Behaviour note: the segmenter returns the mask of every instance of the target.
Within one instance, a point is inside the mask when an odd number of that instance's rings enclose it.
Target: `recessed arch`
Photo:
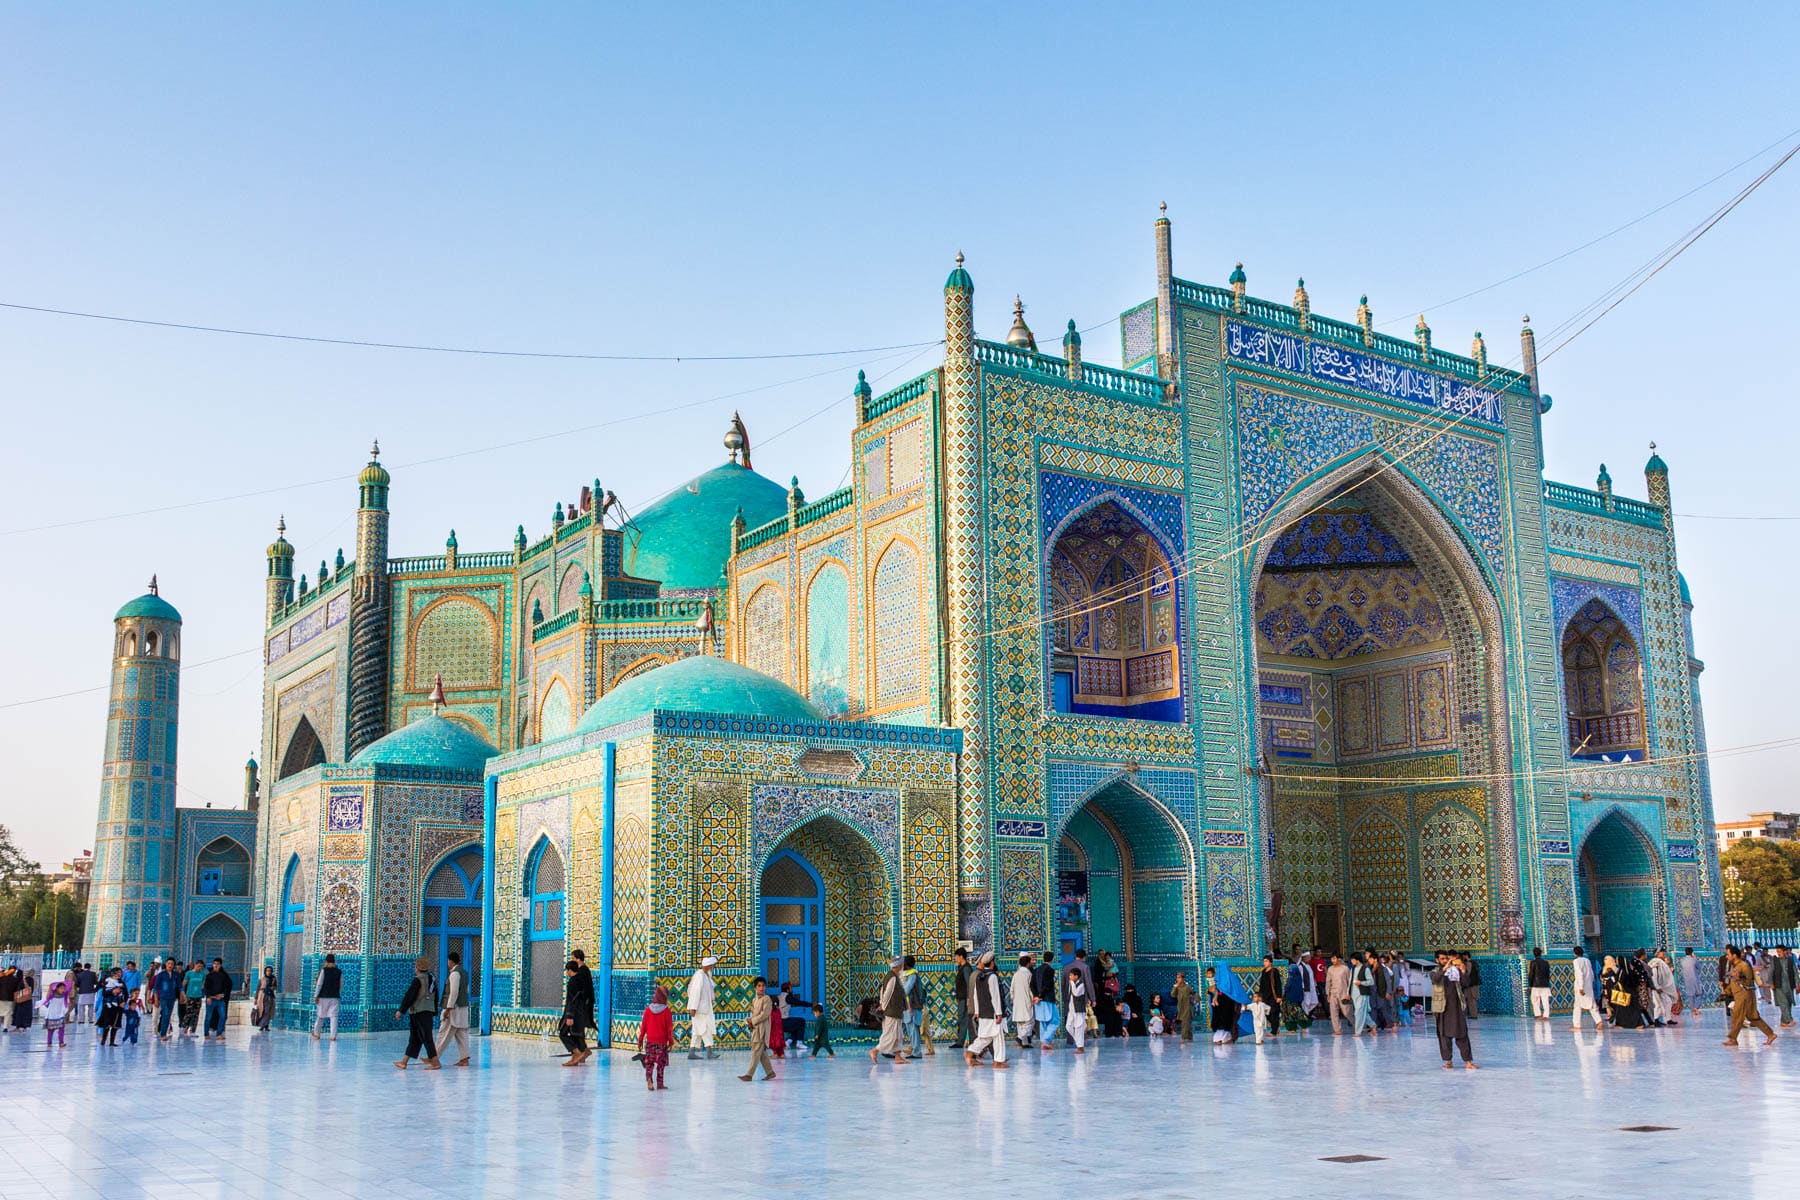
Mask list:
[[[430,689],[439,675],[445,688],[451,690],[492,687],[498,676],[500,643],[498,623],[491,609],[468,593],[454,592],[435,598],[413,620],[409,634],[409,685],[415,691]]]
[[[824,994],[804,997],[824,1003],[834,1018],[850,1018],[860,997],[868,993],[868,967],[898,953],[899,912],[893,878],[877,847],[867,834],[833,812],[818,812],[789,830],[762,857],[755,875],[757,882],[756,924],[758,940],[754,962],[765,968],[772,952],[785,973],[789,957],[814,962],[812,979]],[[822,892],[817,914],[820,928],[813,927],[802,892],[815,881]],[[787,889],[765,901],[766,886]],[[810,938],[819,937],[816,957]]]
[[[290,857],[284,874],[278,920],[278,980],[282,993],[297,993],[303,985],[305,939],[310,896],[307,877],[301,860],[297,854]]]
[[[810,575],[805,584],[804,634],[805,694],[827,715],[838,716],[850,709],[849,687],[850,665],[849,575],[846,565],[837,559],[825,559]]]
[[[745,665],[764,674],[783,681],[787,680],[790,655],[786,593],[780,584],[765,582],[754,587],[743,607],[743,652]]]
[[[282,755],[277,775],[278,781],[327,761],[323,744],[308,716],[302,714],[297,721]]]
[[[1308,938],[1299,902],[1345,905],[1346,926],[1399,931],[1400,901],[1397,888],[1376,886],[1377,868],[1350,864],[1353,851],[1390,862],[1397,847],[1390,831],[1353,838],[1346,805],[1381,797],[1381,781],[1391,777],[1397,786],[1390,799],[1415,873],[1426,857],[1452,854],[1441,839],[1452,829],[1466,841],[1454,851],[1470,870],[1464,884],[1408,897],[1417,915],[1408,943],[1453,933],[1462,949],[1496,947],[1504,915],[1522,912],[1505,654],[1506,631],[1491,568],[1453,514],[1387,451],[1374,447],[1347,458],[1296,488],[1263,520],[1245,553],[1252,623],[1277,621],[1264,581],[1310,563],[1292,555],[1297,543],[1320,554],[1321,586],[1292,586],[1281,602],[1303,610],[1308,600],[1320,604],[1302,617],[1319,623],[1324,636],[1303,648],[1270,655],[1266,628],[1251,639],[1258,693],[1253,732],[1259,755],[1268,755],[1273,787],[1258,790],[1276,847],[1270,888],[1283,899],[1282,937]],[[1283,854],[1288,838],[1318,831],[1302,824],[1302,814],[1323,825],[1346,873],[1335,877],[1310,853]],[[1438,774],[1487,781],[1433,789],[1409,779],[1399,760],[1439,755]],[[1321,784],[1283,783],[1283,776],[1320,776],[1319,767],[1355,767],[1354,777]],[[1439,816],[1442,802],[1453,798],[1469,816],[1466,824]],[[1285,876],[1291,866],[1310,872],[1298,885]],[[1474,878],[1487,893],[1474,904]],[[1434,819],[1432,840],[1419,837]]]
[[[1079,945],[1094,953],[1107,949],[1141,991],[1169,991],[1175,970],[1195,970],[1198,939],[1197,857],[1192,838],[1178,816],[1163,801],[1124,774],[1100,785],[1056,822],[1050,841],[1059,847],[1058,941],[1066,955]],[[1080,863],[1086,881],[1073,877],[1064,862]]]
[[[1045,603],[1048,705],[1053,711],[1128,719],[1176,721],[1183,720],[1181,608],[1178,560],[1152,521],[1116,491],[1108,491],[1092,498],[1057,523],[1046,542]]]
[[[565,956],[567,880],[565,859],[551,838],[547,834],[539,836],[528,857],[524,876],[526,955],[526,1003],[529,1008],[546,1009],[559,1007],[563,998],[563,976]]]
[[[210,964],[214,958],[221,959],[225,970],[229,973],[240,992],[249,990],[254,984],[246,975],[247,951],[247,935],[244,927],[226,913],[216,913],[206,919],[193,932],[190,956]]]
[[[925,617],[920,600],[924,594],[921,557],[917,544],[904,536],[889,537],[875,558],[870,572],[872,611],[868,632],[871,709],[875,713],[915,705],[923,696],[926,675],[923,660]]]
[[[1667,925],[1663,861],[1655,840],[1636,817],[1615,804],[1592,823],[1582,837],[1577,852],[1578,889],[1584,927],[1583,941],[1606,952],[1629,952],[1664,944]]]
[[[246,847],[236,839],[225,835],[215,838],[199,851],[196,857],[194,877],[196,895],[242,896],[249,894],[251,867],[251,857]]]
[[[1642,657],[1636,635],[1610,604],[1594,595],[1570,615],[1560,633],[1560,658],[1569,752],[1573,759],[1614,762],[1642,761],[1647,755],[1647,718]]]
[[[432,961],[439,984],[447,974],[449,953],[454,951],[460,954],[468,997],[479,996],[480,978],[482,915],[485,882],[483,852],[479,842],[470,842],[448,852],[426,873],[422,899],[420,955]]]
[[[560,676],[553,676],[545,691],[538,710],[538,742],[547,742],[563,736],[572,730],[575,720],[574,706],[569,688]]]

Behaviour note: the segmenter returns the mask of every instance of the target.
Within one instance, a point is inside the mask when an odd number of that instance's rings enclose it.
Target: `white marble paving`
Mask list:
[[[0,1198],[395,1197],[640,1196],[681,1186],[691,1196],[941,1196],[969,1186],[984,1194],[1047,1197],[1077,1193],[1091,1200],[1215,1194],[1285,1196],[1610,1196],[1641,1171],[1626,1193],[1800,1196],[1800,1037],[1725,1050],[1718,1011],[1676,1030],[1572,1034],[1565,1025],[1487,1017],[1474,1027],[1479,1072],[1441,1071],[1434,1038],[1422,1031],[1353,1040],[1324,1032],[1257,1047],[1105,1042],[1085,1056],[1014,1051],[1014,1070],[968,1070],[953,1052],[897,1069],[845,1047],[836,1060],[779,1062],[776,1082],[739,1083],[744,1054],[709,1063],[672,1062],[669,1091],[651,1095],[627,1055],[600,1055],[584,1069],[561,1069],[546,1043],[505,1038],[479,1043],[475,1070],[394,1071],[403,1036],[347,1037],[335,1044],[232,1027],[227,1044],[99,1048],[80,1030],[66,1050],[43,1052],[42,1032],[0,1037]],[[1361,1153],[1385,1162],[1322,1163],[1322,1156]],[[1637,1123],[1675,1126],[1671,1133],[1621,1133]]]

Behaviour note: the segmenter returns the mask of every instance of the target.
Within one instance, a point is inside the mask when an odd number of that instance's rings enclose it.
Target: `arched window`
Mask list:
[[[309,719],[303,715],[299,719],[289,739],[287,748],[282,757],[277,776],[278,781],[326,761],[323,745]]]
[[[1153,532],[1121,505],[1107,499],[1070,521],[1052,548],[1048,568],[1050,703],[1054,711],[1139,719],[1180,721],[1182,717],[1177,586],[1169,558]]]
[[[127,630],[121,635],[120,648],[120,656],[125,657],[132,657],[137,655],[137,636],[134,630]]]
[[[196,861],[195,890],[196,895],[240,896],[249,894],[250,862],[248,853],[237,841],[228,837],[221,837],[214,840],[201,850]]]
[[[565,866],[562,856],[548,838],[541,838],[528,861],[526,893],[528,898],[526,927],[528,987],[527,1007],[544,1009],[559,1008],[563,1000],[563,979],[565,939]]]
[[[298,993],[302,987],[307,884],[301,863],[297,855],[291,858],[284,878],[279,919],[278,970],[279,987],[283,993]]]
[[[1596,597],[1588,601],[1569,621],[1562,636],[1561,655],[1565,693],[1569,754],[1576,759],[1618,762],[1643,760],[1647,750],[1641,660],[1635,637],[1614,610]]]
[[[158,646],[159,640],[157,632],[152,629],[145,633],[144,638],[145,654],[153,656],[158,653]]]
[[[440,984],[448,970],[448,954],[453,951],[460,953],[469,999],[479,994],[484,856],[479,846],[462,849],[440,864],[429,877],[425,886],[421,927],[421,955],[432,961]]]

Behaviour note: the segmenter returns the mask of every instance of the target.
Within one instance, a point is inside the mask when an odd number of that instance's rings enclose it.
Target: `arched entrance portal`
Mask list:
[[[1130,782],[1120,779],[1100,789],[1069,816],[1058,840],[1058,952],[1066,962],[1082,946],[1093,956],[1109,950],[1117,967],[1144,995],[1172,989],[1175,971],[1186,970],[1196,980],[1194,952],[1194,862],[1191,842],[1167,810]]]
[[[1666,926],[1659,899],[1662,894],[1662,868],[1652,841],[1637,823],[1616,809],[1597,822],[1583,840],[1578,860],[1578,875],[1584,943],[1605,953],[1627,953],[1664,944],[1660,931]]]
[[[479,996],[483,882],[483,852],[479,845],[458,851],[438,865],[426,881],[421,918],[421,955],[432,961],[440,986],[448,971],[448,953],[459,952],[467,999]]]
[[[1341,469],[1298,495],[1267,527],[1251,578],[1257,699],[1254,736],[1269,773],[1270,881],[1281,947],[1499,950],[1500,917],[1520,903],[1508,772],[1510,756],[1499,609],[1482,568],[1452,522],[1399,468],[1373,456]]]
[[[826,1004],[835,1019],[853,1014],[860,997],[872,995],[895,949],[892,887],[877,851],[862,834],[835,816],[819,815],[787,834],[770,854],[759,877],[758,912],[759,934],[757,964],[773,993],[781,982],[793,982],[796,995]]]
[[[224,968],[238,984],[240,992],[254,989],[255,982],[246,976],[246,937],[244,929],[230,918],[222,914],[215,914],[200,925],[194,932],[192,956],[209,964],[215,957],[222,960]]]

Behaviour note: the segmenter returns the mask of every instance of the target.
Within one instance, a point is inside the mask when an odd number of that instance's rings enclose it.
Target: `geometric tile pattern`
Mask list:
[[[1489,947],[1489,902],[1485,836],[1480,823],[1467,809],[1447,803],[1425,820],[1418,830],[1420,889],[1424,945],[1433,948],[1483,949]]]
[[[1051,944],[1045,922],[1045,907],[1048,888],[1044,849],[1040,846],[1003,846],[999,848],[1000,927],[996,945],[1001,955],[1012,956],[1025,951],[1040,951]]]

